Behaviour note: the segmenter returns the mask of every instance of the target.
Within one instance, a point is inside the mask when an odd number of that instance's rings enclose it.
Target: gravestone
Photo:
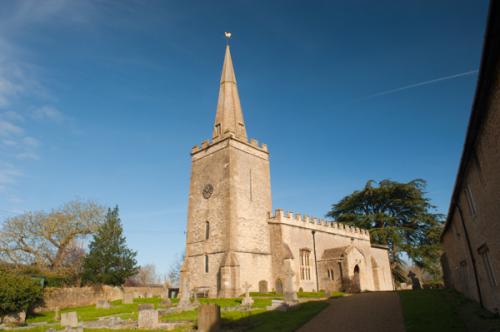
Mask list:
[[[96,303],[96,309],[107,309],[111,308],[111,305],[108,301],[104,300],[98,300]]]
[[[259,282],[259,292],[262,293],[267,293],[268,291],[268,286],[267,282],[268,281],[262,280],[260,281]]]
[[[78,327],[78,322],[77,313],[75,312],[64,312],[66,313],[61,313],[61,318],[60,325],[64,327],[70,327],[74,328]]]
[[[124,292],[123,297],[122,303],[125,304],[131,304],[133,303],[134,295],[135,294],[129,293],[125,293]]]
[[[420,280],[419,279],[413,271],[409,271],[408,276],[411,279],[412,283],[412,289],[415,290],[420,290],[421,288]]]
[[[138,311],[150,310],[154,310],[154,305],[152,304],[145,303],[147,304],[139,304],[138,309]]]
[[[168,298],[166,298],[162,300],[161,303],[161,304],[166,306],[170,306],[172,305],[172,301]]]
[[[293,281],[293,277],[295,274],[292,269],[290,260],[286,260],[286,265],[285,276],[286,274],[284,298],[285,302],[288,306],[296,305],[298,302],[297,294],[294,287]]]
[[[157,327],[158,325],[158,311],[154,310],[141,310],[143,311],[139,311],[138,322],[138,328],[152,329]]]
[[[220,327],[220,307],[216,304],[203,304],[199,306],[198,321],[198,331],[203,332],[214,332],[219,331]]]
[[[245,306],[250,307],[253,305],[254,301],[250,296],[249,294],[249,290],[251,286],[251,285],[246,282],[243,285],[244,290],[245,288],[245,296],[242,301],[242,305]]]
[[[189,284],[186,276],[182,279],[182,288],[180,299],[177,308],[181,309],[188,308],[189,308],[193,305],[191,305],[189,288]]]
[[[61,317],[60,308],[58,307],[56,307],[54,311],[54,320],[59,321],[60,321]]]

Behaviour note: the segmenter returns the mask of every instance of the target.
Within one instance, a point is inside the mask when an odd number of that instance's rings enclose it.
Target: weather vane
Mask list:
[[[225,32],[226,41],[227,45],[229,45],[229,41],[231,37],[231,33],[229,32]]]

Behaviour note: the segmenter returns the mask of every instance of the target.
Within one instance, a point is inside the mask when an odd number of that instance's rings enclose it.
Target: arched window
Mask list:
[[[300,252],[300,276],[301,280],[309,280],[311,279],[310,266],[310,250],[308,249],[301,249]]]
[[[209,271],[209,260],[208,255],[205,255],[205,273],[208,273]]]
[[[207,240],[209,239],[210,225],[208,221],[206,221],[205,230],[205,239]]]
[[[333,280],[334,278],[334,273],[333,269],[329,269],[327,270],[328,278],[329,280]]]

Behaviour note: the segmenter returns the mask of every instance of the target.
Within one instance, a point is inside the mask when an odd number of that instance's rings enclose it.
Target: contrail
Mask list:
[[[364,97],[358,100],[363,100],[394,93],[404,90],[405,90],[417,87],[432,84],[438,82],[452,79],[464,76],[467,76],[475,74],[479,71],[477,70],[473,70],[461,73],[447,76],[430,80],[408,85],[393,89],[380,92]]]

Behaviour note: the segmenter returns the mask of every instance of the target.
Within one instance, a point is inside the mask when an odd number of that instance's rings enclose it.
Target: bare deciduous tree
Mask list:
[[[137,274],[131,277],[127,281],[127,285],[142,286],[154,284],[159,283],[160,279],[156,272],[156,267],[152,264],[146,264],[148,265],[141,266]]]
[[[82,239],[88,235],[93,233],[103,221],[104,215],[103,207],[91,201],[84,202],[76,200],[66,203],[60,209],[55,209],[48,213],[44,212],[29,212],[7,219],[0,230],[0,259],[15,264],[34,264],[55,270],[64,266],[72,261],[71,257],[74,253],[76,240]]]
[[[180,276],[180,270],[183,263],[185,254],[183,253],[184,254],[178,256],[176,260],[172,263],[167,274],[166,282],[169,286],[173,287],[177,287],[179,286]]]

